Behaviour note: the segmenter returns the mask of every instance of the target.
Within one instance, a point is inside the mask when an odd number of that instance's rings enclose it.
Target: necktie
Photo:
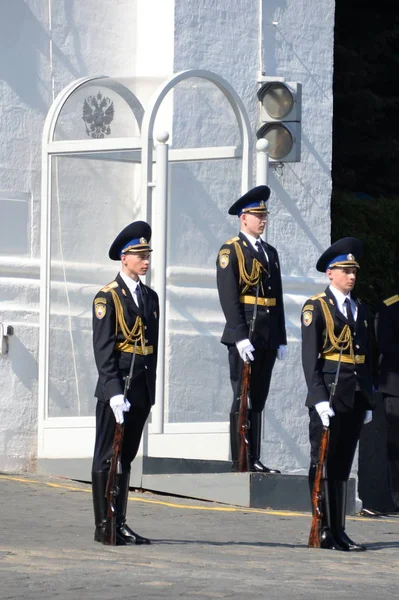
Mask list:
[[[260,240],[258,240],[255,242],[255,246],[257,247],[258,252],[260,256],[259,259],[262,264],[267,267],[268,267],[268,259],[265,251]]]
[[[352,311],[351,304],[349,298],[346,298],[344,302],[344,303],[346,307],[347,317],[348,323],[351,329],[353,329],[355,324],[354,316]]]
[[[138,283],[136,287],[136,292],[138,303],[138,305],[141,311],[144,312],[144,304],[143,295],[140,283]]]

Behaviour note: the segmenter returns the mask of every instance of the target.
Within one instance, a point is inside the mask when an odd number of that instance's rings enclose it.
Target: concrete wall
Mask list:
[[[0,318],[15,325],[8,356],[0,357],[0,470],[34,470],[37,436],[38,287],[40,258],[40,139],[45,116],[54,97],[67,84],[81,76],[102,74],[141,78],[144,96],[146,78],[161,78],[184,69],[202,68],[216,72],[229,81],[245,103],[255,133],[258,126],[257,75],[259,71],[303,83],[302,161],[270,173],[271,216],[267,239],[279,249],[283,274],[289,342],[289,359],[276,365],[269,401],[265,413],[265,437],[262,450],[267,463],[291,472],[305,472],[308,463],[307,418],[304,406],[305,388],[300,364],[299,329],[300,306],[306,297],[324,288],[313,269],[318,255],[329,244],[330,228],[332,90],[334,1],[298,0],[121,0],[117,2],[64,0],[8,0],[0,22],[0,278],[1,291]],[[169,423],[226,421],[231,398],[226,351],[219,342],[223,321],[215,286],[215,261],[219,245],[237,232],[238,222],[226,212],[240,191],[240,160],[172,165],[169,210],[166,367],[166,418]],[[89,293],[78,295],[79,325],[71,328],[64,314],[68,300],[62,287],[57,291],[60,308],[54,319],[62,327],[52,341],[56,371],[64,369],[56,384],[60,400],[52,402],[53,415],[92,413],[93,403],[88,391],[95,375],[89,363]],[[201,81],[190,81],[173,91],[172,147],[208,146],[236,144],[239,138],[232,110],[219,91]],[[120,184],[131,175],[82,165],[73,168],[69,159],[60,159],[60,173],[67,178],[61,205],[71,214],[70,200],[82,184],[86,172],[107,179],[107,197],[116,197],[113,230],[133,215],[119,195]],[[95,206],[93,194],[88,208],[74,207],[76,227],[71,223],[62,233],[71,235],[70,282],[82,281],[81,272],[90,261],[90,234],[88,254],[83,256],[86,238],[79,235]],[[89,377],[82,404],[76,405],[76,384]],[[104,238],[104,260],[111,232],[102,231]],[[82,283],[95,285],[99,274],[87,277]],[[84,344],[78,361],[72,356],[78,344]],[[105,213],[97,228],[105,228],[110,213]],[[81,374],[73,369],[74,362],[85,365]],[[71,333],[72,329],[83,332],[78,341]],[[56,354],[59,346],[69,349],[67,354]]]

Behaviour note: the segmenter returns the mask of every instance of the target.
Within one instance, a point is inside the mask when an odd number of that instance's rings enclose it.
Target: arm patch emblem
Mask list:
[[[302,321],[305,326],[309,326],[312,322],[312,320],[313,316],[311,311],[304,311],[302,314]]]
[[[96,317],[100,320],[103,319],[106,313],[106,305],[98,302],[98,303],[95,304],[95,313]]]
[[[219,256],[219,261],[220,267],[224,269],[225,268],[228,266],[229,262],[229,257],[227,253],[220,253]]]

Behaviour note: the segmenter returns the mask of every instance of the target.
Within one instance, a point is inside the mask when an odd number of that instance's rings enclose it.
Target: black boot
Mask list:
[[[253,472],[257,472],[277,474],[281,473],[279,470],[266,467],[260,460],[261,440],[261,423],[262,413],[250,411],[250,439],[251,459],[250,470]]]
[[[108,476],[108,471],[102,471],[98,472],[92,472],[92,489],[93,503],[95,522],[95,531],[94,540],[103,544],[105,544],[105,527],[108,504],[105,494]],[[116,531],[116,545],[125,545],[126,543],[120,535]]]
[[[238,431],[238,412],[230,412],[230,443],[231,457],[232,463],[231,470],[234,472],[238,472],[239,468],[239,459],[240,437]]]
[[[123,539],[126,544],[137,544],[135,545],[151,544],[151,541],[147,538],[141,536],[130,529],[126,522],[126,517],[129,488],[130,472],[124,472],[119,475],[118,484],[119,491],[116,504],[117,512],[117,534]]]
[[[322,525],[320,547],[321,549],[325,549],[341,551],[345,551],[348,550],[338,542],[333,535],[331,529],[331,510],[329,494],[329,487],[326,480],[322,479],[322,486],[323,495],[322,504]],[[312,508],[312,512],[313,510],[312,494],[317,466],[312,464],[309,471],[309,485]]]
[[[343,481],[337,480],[333,482],[333,488],[332,492],[334,495],[333,503],[336,509],[336,518],[333,524],[333,529],[334,536],[341,545],[350,551],[355,551],[359,552],[366,551],[366,547],[353,541],[345,532],[346,512],[347,482]]]

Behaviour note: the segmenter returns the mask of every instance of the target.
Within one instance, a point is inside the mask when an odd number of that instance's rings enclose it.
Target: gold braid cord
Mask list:
[[[251,274],[248,273],[245,267],[245,260],[243,252],[238,242],[234,242],[234,246],[235,248],[238,261],[239,273],[239,284],[244,286],[240,293],[243,294],[251,287],[256,286],[260,282],[262,296],[264,293],[263,286],[261,280],[261,273],[264,268],[261,263],[257,259],[253,259],[252,263],[252,267]]]
[[[349,349],[349,354],[351,358],[354,358],[352,335],[349,325],[344,326],[339,336],[336,338],[334,331],[334,321],[326,301],[321,298],[319,298],[323,313],[326,325],[323,351],[328,352],[334,349],[340,353],[341,347],[343,352]]]
[[[137,316],[133,327],[130,331],[128,328],[124,316],[122,304],[120,299],[118,295],[112,288],[110,291],[112,295],[114,301],[116,316],[116,327],[115,334],[118,335],[118,328],[121,331],[127,343],[132,343],[133,345],[136,340],[144,349],[145,345],[144,326],[141,316]]]

